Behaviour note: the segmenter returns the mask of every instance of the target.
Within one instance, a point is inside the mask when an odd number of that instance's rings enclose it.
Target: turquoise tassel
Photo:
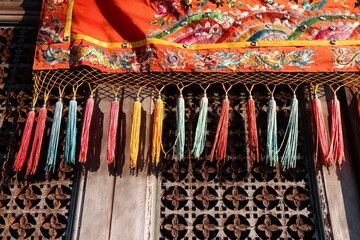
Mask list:
[[[55,170],[56,164],[56,160],[58,147],[60,131],[63,106],[62,100],[60,97],[59,99],[55,106],[53,121],[51,130],[49,143],[46,163],[45,170],[48,173],[52,171],[53,173]]]
[[[267,129],[267,141],[266,158],[266,162],[271,164],[271,166],[275,166],[278,162],[278,155],[277,134],[277,130],[276,109],[276,101],[275,101],[273,96],[272,96],[268,104],[268,115],[267,124],[268,122]]]
[[[181,93],[178,99],[177,100],[176,110],[177,112],[176,118],[177,122],[177,152],[179,160],[181,160],[184,158],[185,138],[185,102],[183,97]]]
[[[281,160],[281,164],[282,168],[295,168],[296,166],[297,153],[298,137],[298,101],[295,95],[293,96],[295,97],[291,100],[290,109],[290,114],[289,121],[285,134],[284,139],[288,132],[288,137],[284,152]]]
[[[77,112],[77,102],[75,98],[75,97],[69,102],[68,116],[66,129],[65,146],[65,154],[64,158],[66,164],[75,164],[76,148],[76,132]]]
[[[198,159],[202,153],[204,149],[206,142],[207,121],[208,109],[208,99],[206,93],[203,94],[205,95],[201,98],[200,102],[200,106],[198,119],[197,124],[195,135],[195,139],[194,144],[192,151],[192,154],[193,152],[195,158]]]

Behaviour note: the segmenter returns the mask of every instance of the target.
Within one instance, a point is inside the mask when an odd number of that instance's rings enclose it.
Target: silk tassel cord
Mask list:
[[[163,113],[164,109],[163,102],[161,98],[160,91],[159,93],[159,97],[155,100],[153,116],[153,121],[152,150],[151,154],[152,158],[152,161],[155,166],[157,166],[160,160],[160,154],[162,146],[162,139],[163,119]]]
[[[110,114],[109,123],[108,136],[107,155],[107,161],[110,165],[114,160],[115,158],[116,142],[117,130],[118,126],[119,110],[119,102],[116,96],[115,95],[114,101],[111,102]]]
[[[76,98],[74,93],[74,97],[70,100],[69,104],[67,122],[66,129],[64,158],[66,165],[75,164],[76,152],[76,137],[77,109],[77,103]]]
[[[334,159],[335,163],[337,163],[340,167],[343,161],[345,161],[344,146],[343,138],[342,125],[341,117],[340,104],[338,99],[336,95],[336,91],[334,91],[334,98],[331,102],[331,114],[330,143],[329,152],[325,160],[326,163],[331,164],[331,160]]]
[[[92,118],[93,113],[94,105],[93,93],[92,92],[87,100],[85,110],[83,123],[81,136],[80,145],[79,162],[81,163],[85,163],[87,159],[88,146],[89,140],[89,135]]]
[[[323,113],[320,100],[319,100],[315,89],[315,96],[313,100],[312,101],[312,106],[315,124],[316,130],[316,137],[320,147],[320,151],[322,159],[323,164],[329,165],[332,162],[326,162],[326,158],[328,154],[329,150],[329,143],[326,126],[325,127],[325,122]]]
[[[43,106],[39,111],[34,137],[31,151],[28,163],[27,162],[26,176],[30,175],[34,175],[37,169],[38,163],[40,156],[43,139],[44,132],[47,115],[46,102],[46,98]]]
[[[48,174],[50,171],[54,172],[56,166],[56,162],[59,139],[61,127],[61,122],[63,109],[63,105],[61,96],[55,105],[54,115],[50,135],[50,137],[47,155],[45,170]]]
[[[281,149],[287,135],[287,140],[281,161],[281,165],[283,169],[290,168],[295,168],[296,166],[297,155],[298,137],[298,101],[294,91],[294,96],[290,104],[290,112],[289,121],[284,135],[284,139],[283,142],[280,147],[279,150]]]
[[[18,153],[15,160],[13,167],[15,171],[21,171],[22,168],[25,162],[30,142],[34,124],[35,120],[35,109],[33,106],[30,111],[28,113],[25,125],[23,132],[21,141]]]
[[[278,155],[277,134],[277,128],[276,107],[276,102],[273,96],[273,94],[271,94],[271,98],[268,103],[268,108],[267,129],[267,135],[266,156],[266,162],[271,164],[271,166],[275,166],[278,162]]]
[[[139,150],[140,138],[141,117],[141,103],[139,97],[139,95],[137,95],[136,100],[134,103],[133,107],[132,118],[131,128],[130,145],[130,169],[134,169],[136,168]]]
[[[194,145],[192,151],[192,153],[196,159],[198,159],[202,153],[205,147],[206,141],[207,122],[208,108],[208,100],[207,95],[205,90],[204,94],[200,101],[199,113],[198,118],[195,135]]]
[[[177,150],[178,160],[182,161],[184,157],[185,139],[185,102],[181,91],[180,90],[180,94],[177,100],[176,105],[176,112],[177,132],[177,141],[176,139]]]
[[[252,97],[251,92],[247,101],[246,106],[247,118],[248,138],[249,157],[250,161],[250,165],[252,166],[254,162],[259,162],[259,152],[258,137],[256,119],[255,107],[255,103]]]
[[[229,89],[225,91],[225,98],[224,98],[222,102],[219,121],[218,123],[216,132],[213,146],[209,157],[210,161],[213,161],[216,150],[216,157],[218,161],[225,161],[226,159],[227,142],[228,136],[229,116],[229,112],[230,104],[228,98],[228,91],[232,88],[230,87]],[[225,90],[225,87],[223,86],[224,90]]]

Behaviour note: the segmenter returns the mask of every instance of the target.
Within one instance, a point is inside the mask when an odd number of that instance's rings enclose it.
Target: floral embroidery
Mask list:
[[[51,18],[51,22],[47,21],[43,21],[38,33],[37,42],[39,44],[45,44],[58,43],[63,42],[63,38],[62,35],[64,28],[60,20],[52,15]]]
[[[344,68],[353,67],[360,64],[360,48],[355,49],[339,48],[334,48],[333,50],[332,48],[334,67],[337,68]]]

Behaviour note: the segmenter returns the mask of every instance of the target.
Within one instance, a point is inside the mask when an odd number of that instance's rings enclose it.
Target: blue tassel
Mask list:
[[[294,98],[291,100],[290,109],[290,113],[288,125],[285,133],[284,140],[287,134],[288,134],[287,142],[285,148],[281,161],[281,164],[282,168],[295,168],[296,166],[297,153],[298,137],[298,101],[295,95],[294,94]],[[280,148],[281,150],[281,145]]]
[[[195,135],[194,145],[192,150],[192,154],[193,152],[195,158],[198,159],[202,153],[204,149],[206,142],[207,121],[208,109],[208,99],[206,93],[203,94],[205,95],[201,98],[200,102],[200,106],[198,120]]]
[[[185,102],[183,97],[181,93],[178,99],[177,100],[176,110],[177,110],[176,114],[177,126],[177,152],[179,160],[181,160],[184,158],[185,138]]]
[[[57,154],[58,147],[61,122],[63,107],[62,99],[60,97],[59,99],[55,106],[53,121],[50,136],[47,158],[45,170],[48,173],[52,171],[53,172],[55,171]]]
[[[77,102],[75,98],[75,97],[69,102],[68,116],[66,129],[65,146],[65,154],[64,158],[66,164],[75,164],[76,148],[76,132],[77,112]]]
[[[268,107],[267,132],[267,137],[266,162],[271,164],[269,165],[274,166],[278,163],[278,155],[277,134],[277,130],[276,109],[276,101],[275,101],[273,96],[272,96],[268,103]]]

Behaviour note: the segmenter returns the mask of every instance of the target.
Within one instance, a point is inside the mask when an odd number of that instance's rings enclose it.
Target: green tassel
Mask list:
[[[295,95],[294,94],[294,98],[291,100],[290,109],[290,115],[288,125],[285,133],[284,140],[287,134],[288,134],[287,142],[285,148],[281,161],[281,164],[282,168],[295,168],[296,166],[297,153],[298,139],[298,101]],[[281,150],[281,145],[280,148]]]
[[[65,144],[65,156],[64,154],[65,163],[69,165],[70,164],[75,164],[76,148],[76,131],[77,111],[77,102],[75,98],[75,96],[70,102],[69,104],[68,115],[66,131]]]
[[[52,171],[53,172],[55,171],[57,154],[59,139],[60,132],[61,122],[63,107],[62,99],[60,97],[59,99],[55,106],[53,121],[50,136],[49,144],[46,163],[45,170],[48,173]]]
[[[202,96],[200,102],[200,106],[198,119],[197,124],[195,135],[194,145],[192,150],[192,154],[193,152],[195,158],[198,159],[202,153],[204,149],[206,142],[207,121],[208,109],[208,99],[205,91],[203,98]]]
[[[277,134],[277,130],[276,109],[276,101],[275,101],[273,96],[272,96],[268,104],[267,133],[267,137],[266,162],[271,164],[269,165],[274,166],[278,163],[278,155]]]
[[[184,158],[185,138],[185,102],[181,92],[180,95],[178,99],[177,100],[176,110],[177,130],[177,152],[179,160],[181,160]]]

